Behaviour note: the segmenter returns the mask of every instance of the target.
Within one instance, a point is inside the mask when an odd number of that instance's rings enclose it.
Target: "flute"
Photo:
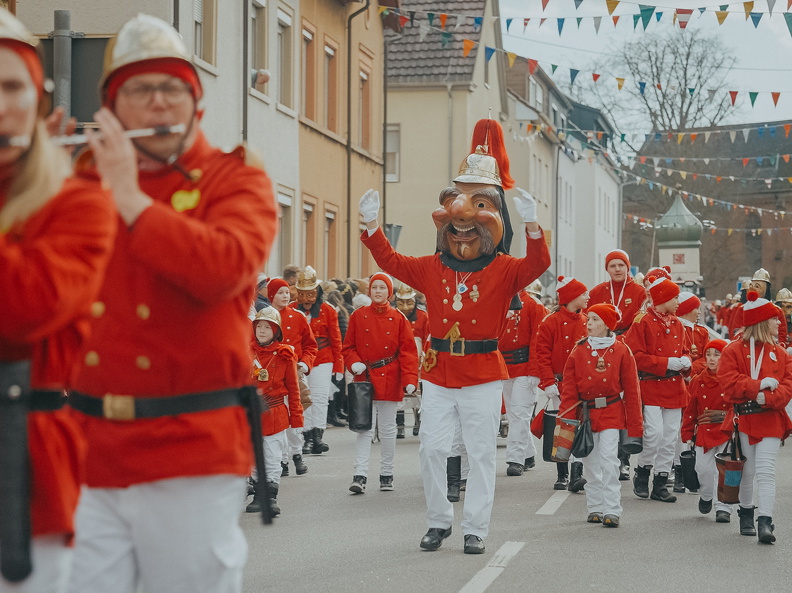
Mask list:
[[[176,125],[160,125],[148,128],[130,130],[124,131],[124,136],[130,139],[157,136],[163,136],[178,133],[183,133],[186,129],[185,124],[178,124]],[[17,147],[26,148],[30,145],[31,137],[26,135],[14,136],[4,135],[0,135],[0,148]],[[74,146],[88,143],[85,135],[71,135],[69,136],[62,136],[52,137],[50,141],[59,146]],[[99,138],[103,138],[100,133]]]

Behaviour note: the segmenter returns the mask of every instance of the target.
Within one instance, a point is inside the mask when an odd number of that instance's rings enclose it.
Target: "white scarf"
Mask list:
[[[588,337],[588,341],[593,350],[607,349],[615,343],[615,336],[606,336],[604,337]]]

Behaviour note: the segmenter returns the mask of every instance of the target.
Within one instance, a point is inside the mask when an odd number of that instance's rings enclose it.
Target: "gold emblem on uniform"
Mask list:
[[[260,381],[268,381],[269,379],[269,374],[267,368],[263,368],[258,370],[257,379]]]
[[[625,305],[630,305],[632,303],[632,299],[630,298],[626,298],[624,301]]]
[[[698,348],[696,344],[693,344],[692,343],[690,352],[692,357],[698,357],[698,352],[699,354]]]
[[[430,348],[425,353],[422,367],[424,372],[428,372],[437,365],[437,351]]]
[[[198,204],[200,200],[201,194],[199,189],[194,189],[189,191],[185,190],[178,190],[172,195],[171,202],[175,211],[180,212],[195,208]]]
[[[597,362],[595,367],[596,371],[601,372],[606,372],[606,365],[602,356],[600,356]]]

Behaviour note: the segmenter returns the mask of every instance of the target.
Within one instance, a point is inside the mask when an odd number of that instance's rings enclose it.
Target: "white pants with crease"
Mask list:
[[[0,593],[66,593],[71,571],[73,555],[73,548],[66,546],[65,535],[44,535],[32,537],[31,554],[33,573],[21,582],[12,583],[0,577]]]
[[[530,389],[527,375],[505,380],[503,386],[503,394],[509,426],[506,450],[506,461],[523,464],[526,458],[536,457],[536,450],[533,437],[530,431],[531,417],[536,400],[535,390]]]
[[[700,486],[698,491],[700,498],[706,501],[710,501],[714,499],[714,507],[716,511],[724,511],[731,513],[732,505],[726,504],[717,500],[717,491],[718,475],[715,456],[726,448],[727,443],[715,447],[711,448],[705,453],[703,447],[696,446],[696,458],[695,469],[698,476]]]
[[[742,452],[746,459],[743,469],[739,492],[740,506],[749,507],[754,504],[754,478],[756,482],[756,497],[757,517],[765,516],[772,517],[774,510],[776,494],[776,461],[781,442],[780,438],[766,437],[754,445],[748,443],[749,436],[740,432],[740,441]]]
[[[619,429],[607,429],[599,432],[593,432],[594,448],[588,456],[582,459],[583,467],[583,475],[586,480],[585,489],[587,508],[589,513],[598,513],[621,516],[622,512],[621,499],[621,486],[619,480],[619,464],[618,455]]]
[[[398,402],[392,401],[381,401],[375,400],[373,404],[372,429],[363,433],[356,433],[356,453],[354,465],[354,475],[368,476],[368,470],[375,425],[378,429],[381,453],[380,476],[393,476],[397,432],[396,415]]]
[[[681,423],[682,410],[678,408],[669,409],[656,406],[643,406],[644,425],[643,448],[642,452],[637,455],[637,464],[643,467],[654,466],[654,474],[671,472],[676,448],[676,443],[679,438]]]
[[[326,429],[327,421],[328,404],[332,383],[332,363],[323,363],[313,368],[307,378],[311,394],[312,404],[304,413],[304,425],[306,431],[315,428]]]

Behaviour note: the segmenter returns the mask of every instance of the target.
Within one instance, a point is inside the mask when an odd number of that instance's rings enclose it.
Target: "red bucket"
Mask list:
[[[553,436],[553,446],[551,454],[551,461],[556,462],[568,462],[569,460],[576,427],[580,424],[580,420],[558,417],[556,421],[556,425]]]

